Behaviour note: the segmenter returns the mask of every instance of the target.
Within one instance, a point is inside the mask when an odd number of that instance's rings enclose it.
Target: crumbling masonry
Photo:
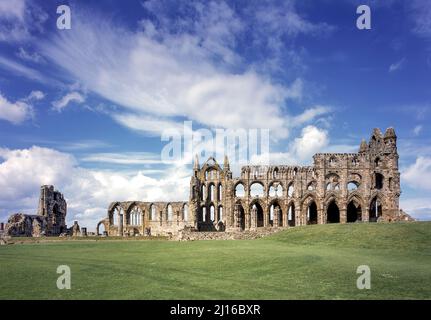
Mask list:
[[[196,156],[190,184],[190,196],[188,202],[114,202],[109,206],[107,218],[99,222],[97,230],[103,225],[107,235],[113,236],[156,235],[164,235],[177,232],[185,228],[200,231],[232,231],[255,230],[259,228],[275,228],[314,224],[413,220],[410,216],[399,209],[400,185],[400,175],[398,167],[397,138],[393,128],[388,128],[384,134],[378,129],[374,129],[369,142],[362,140],[358,153],[320,153],[313,156],[314,164],[306,167],[281,165],[271,166],[246,166],[242,168],[240,177],[234,179],[226,156],[222,168],[214,158],[209,158],[201,167]]]
[[[30,215],[21,213],[17,213],[10,216],[7,225],[6,223],[5,234],[12,236],[31,236],[35,237],[44,236],[57,236],[68,231],[66,225],[67,204],[63,196],[60,192],[54,190],[54,186],[41,186],[41,191],[39,201],[37,215]]]

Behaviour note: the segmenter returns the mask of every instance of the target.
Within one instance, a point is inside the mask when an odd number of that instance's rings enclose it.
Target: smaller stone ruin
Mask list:
[[[12,236],[38,237],[43,236],[58,236],[62,234],[67,234],[68,230],[66,224],[67,204],[62,194],[54,189],[54,186],[41,186],[38,210],[36,215],[32,215],[21,213],[12,214],[9,218],[4,231],[5,235]]]

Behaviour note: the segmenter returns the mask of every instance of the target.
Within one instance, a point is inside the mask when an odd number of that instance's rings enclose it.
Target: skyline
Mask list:
[[[110,202],[132,200],[175,200],[188,199],[191,163],[164,164],[159,157],[167,141],[160,141],[163,130],[182,128],[184,121],[193,121],[193,129],[269,129],[270,163],[308,165],[317,152],[357,152],[362,138],[368,140],[374,128],[394,127],[398,136],[402,193],[399,206],[414,217],[423,220],[431,220],[431,150],[429,146],[431,132],[426,124],[430,118],[431,4],[426,1],[346,1],[336,5],[329,1],[215,1],[211,2],[131,1],[124,8],[115,1],[69,1],[72,18],[71,30],[56,29],[57,8],[65,1],[2,1],[0,8],[0,190],[0,221],[6,222],[8,215],[16,212],[35,213],[41,184],[53,184],[68,200],[68,226],[75,220],[91,229],[105,215]],[[372,30],[358,30],[356,9],[362,3],[371,7]]]

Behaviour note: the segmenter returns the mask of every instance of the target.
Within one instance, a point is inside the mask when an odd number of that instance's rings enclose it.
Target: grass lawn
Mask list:
[[[0,246],[0,299],[431,299],[431,222],[410,223],[323,225],[297,227],[260,240],[175,242],[163,240],[135,241],[56,241],[45,243],[28,243]],[[69,265],[72,273],[72,290],[59,290],[56,286],[57,275],[56,270],[59,265]],[[356,270],[359,265],[368,265],[371,269],[371,290],[358,290],[356,286]]]

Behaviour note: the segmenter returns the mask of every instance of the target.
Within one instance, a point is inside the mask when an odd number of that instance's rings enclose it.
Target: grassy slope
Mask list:
[[[95,242],[71,241],[0,246],[0,298],[85,299],[91,298],[102,299],[336,299],[350,298],[354,299],[431,298],[431,222],[415,223],[327,225],[300,227],[276,234],[265,239],[245,241],[219,241],[173,242],[159,240],[149,241],[103,241]],[[61,264],[69,265],[72,270],[72,290],[57,290],[56,285],[56,267]],[[356,267],[363,264],[370,265],[372,276],[372,290],[357,290],[356,285]]]

